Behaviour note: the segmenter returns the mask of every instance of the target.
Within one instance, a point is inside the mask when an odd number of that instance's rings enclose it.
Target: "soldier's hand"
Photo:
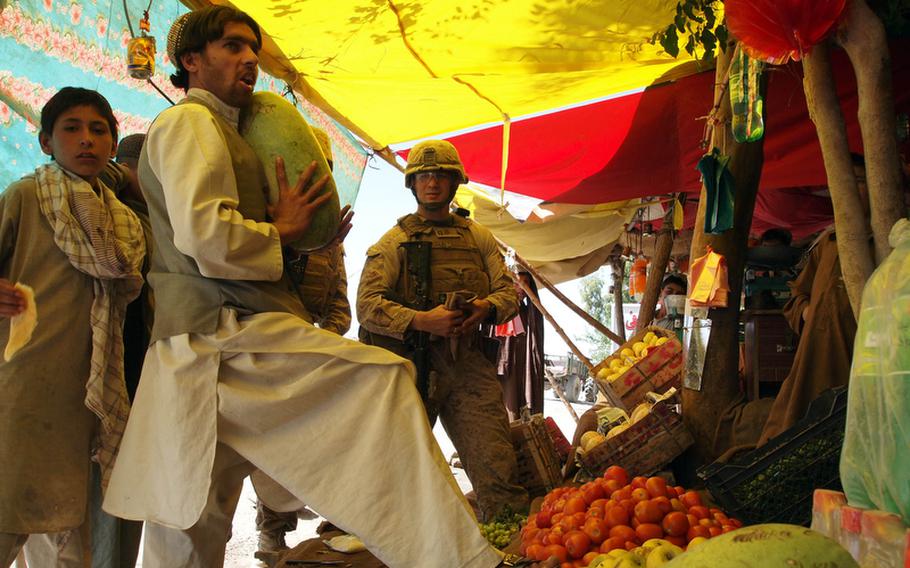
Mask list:
[[[458,334],[467,333],[476,329],[488,317],[493,304],[485,299],[476,299],[469,304],[465,304],[462,308],[466,315],[466,318],[458,330]]]
[[[332,248],[341,244],[349,233],[352,227],[351,221],[354,214],[350,205],[345,205],[340,212],[340,219],[338,229],[334,237],[325,245],[316,250],[320,251]]]
[[[26,303],[24,295],[17,289],[15,288],[13,283],[6,279],[0,278],[0,316],[5,317],[10,317],[18,315],[26,309]]]
[[[461,326],[464,321],[464,313],[460,310],[448,310],[444,306],[440,305],[428,311],[417,312],[410,325],[412,329],[423,332],[427,332],[433,335],[444,337],[450,337],[458,334]]]
[[[317,210],[327,201],[331,198],[331,193],[319,194],[329,180],[328,174],[311,183],[311,179],[316,169],[316,164],[314,160],[307,169],[301,173],[293,186],[288,183],[283,159],[279,156],[276,160],[276,174],[279,187],[279,197],[277,203],[269,207],[268,211],[273,223],[278,231],[282,244],[288,244],[300,239],[306,232],[310,226]]]

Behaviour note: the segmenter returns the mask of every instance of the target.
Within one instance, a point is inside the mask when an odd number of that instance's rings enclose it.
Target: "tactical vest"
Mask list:
[[[344,258],[341,244],[318,251],[309,254],[303,279],[297,288],[307,310],[317,323],[321,323],[330,311],[334,297],[340,286],[342,276],[338,266],[343,267]]]
[[[174,244],[174,232],[168,215],[162,186],[149,164],[145,146],[139,160],[138,172],[142,190],[147,202],[155,242],[148,280],[154,292],[156,304],[160,308],[156,311],[151,341],[186,333],[214,333],[217,327],[219,312],[222,307],[234,308],[243,315],[266,312],[286,312],[310,319],[288,277],[284,273],[278,282],[213,279],[202,276],[195,260],[179,251]],[[212,115],[230,154],[239,198],[237,209],[244,218],[262,222],[266,221],[267,181],[263,167],[257,156],[232,125],[225,120],[203,100],[190,95],[178,104],[194,104],[206,107]]]
[[[443,225],[430,223],[422,219],[417,214],[411,214],[398,219],[398,225],[406,234],[409,240],[417,240],[431,243],[430,263],[431,269],[430,295],[431,307],[444,304],[446,292],[468,290],[482,299],[489,295],[491,286],[484,258],[477,245],[469,226],[470,222],[458,216],[451,216],[452,223]],[[410,305],[415,305],[416,297],[406,261],[400,272],[395,292]]]

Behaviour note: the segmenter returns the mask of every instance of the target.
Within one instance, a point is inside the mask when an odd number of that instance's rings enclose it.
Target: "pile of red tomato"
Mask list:
[[[630,481],[627,472],[620,466],[610,466],[602,477],[578,487],[559,487],[545,496],[540,511],[529,516],[526,524],[521,530],[521,553],[529,558],[542,561],[554,556],[564,563],[563,568],[587,566],[597,555],[619,548],[631,550],[654,538],[660,538],[684,548],[696,537],[710,538],[741,527],[742,523],[717,509],[704,506],[699,494],[679,486],[670,486],[660,477],[635,477]]]

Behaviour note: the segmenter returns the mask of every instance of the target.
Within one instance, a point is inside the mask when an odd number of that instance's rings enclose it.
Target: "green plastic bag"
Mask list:
[[[910,221],[901,218],[892,228],[889,240],[894,249],[868,280],[863,293],[850,377],[845,437],[840,462],[841,481],[850,505],[892,512],[901,516],[905,524],[910,524]]]
[[[731,157],[722,155],[718,149],[714,148],[710,154],[706,154],[698,161],[697,168],[702,175],[706,191],[706,211],[704,223],[704,231],[708,234],[720,234],[733,227],[734,200],[734,178],[727,167]]]

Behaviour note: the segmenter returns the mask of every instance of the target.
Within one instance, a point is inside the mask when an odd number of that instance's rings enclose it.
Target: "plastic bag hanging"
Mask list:
[[[694,307],[723,308],[728,306],[729,287],[726,261],[723,256],[715,252],[708,245],[707,254],[693,261],[691,267],[691,284],[689,297],[690,305]]]
[[[707,197],[704,230],[705,234],[720,234],[733,227],[734,198],[734,179],[727,166],[731,157],[722,155],[718,149],[714,148],[710,154],[706,154],[698,161],[697,168],[702,175]]]
[[[764,131],[763,118],[763,99],[760,94],[759,89],[760,78],[764,67],[763,63],[749,57],[744,50],[738,49],[734,55],[730,70],[729,81],[729,88],[732,116],[732,133],[735,140],[740,143],[751,142],[761,139]]]
[[[867,281],[863,293],[850,376],[845,434],[840,464],[841,481],[850,505],[886,511],[900,515],[906,523],[910,518],[910,454],[906,450],[910,444],[910,431],[907,427],[910,416],[910,221],[902,218],[892,228],[889,240],[894,249]]]
[[[644,294],[646,287],[648,262],[647,258],[643,256],[639,256],[633,263],[630,271],[629,280],[629,293],[636,301],[640,301]]]
[[[514,337],[523,334],[525,331],[520,315],[502,324],[495,325],[494,330],[494,337]]]

